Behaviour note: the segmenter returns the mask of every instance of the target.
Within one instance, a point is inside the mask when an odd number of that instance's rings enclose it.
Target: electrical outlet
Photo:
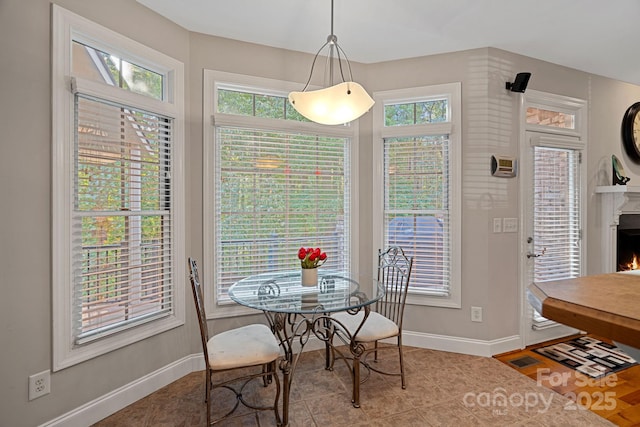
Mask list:
[[[474,322],[482,322],[482,307],[471,307],[471,321]]]
[[[502,231],[502,218],[493,218],[493,233],[501,233]]]
[[[48,370],[29,376],[29,400],[33,400],[42,396],[50,393],[50,372],[51,371]]]

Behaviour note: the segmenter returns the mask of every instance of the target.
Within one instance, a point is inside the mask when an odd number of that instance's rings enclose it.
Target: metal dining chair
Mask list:
[[[203,294],[199,278],[196,260],[189,258],[190,277],[199,325],[206,369],[205,388],[205,402],[207,406],[207,422],[209,426],[230,417],[240,404],[255,410],[273,410],[276,418],[276,423],[280,425],[281,421],[278,409],[278,404],[280,393],[280,384],[276,369],[276,362],[280,355],[280,347],[274,335],[266,325],[260,324],[254,324],[226,331],[209,337]],[[252,380],[262,377],[265,388],[273,381],[276,387],[274,402],[272,406],[266,406],[255,405],[245,400],[242,393],[245,386]],[[232,409],[222,416],[212,421],[211,394],[214,389],[223,387],[235,393],[236,401]],[[226,376],[221,382],[214,383],[214,374],[237,370],[239,375],[230,379]],[[245,368],[256,368],[254,372],[248,373]],[[233,387],[233,383],[242,383],[238,389]]]
[[[351,368],[352,382],[352,402],[355,407],[360,407],[360,364],[369,370],[386,375],[400,376],[402,388],[406,388],[402,341],[402,326],[404,310],[413,262],[413,257],[406,256],[400,247],[394,246],[382,251],[378,250],[378,280],[385,289],[385,295],[377,302],[364,323],[362,324],[364,314],[362,310],[354,315],[344,312],[336,313],[331,317],[335,327],[335,335],[352,347],[351,355],[347,356],[341,354],[337,357],[335,347],[331,346],[331,360],[327,363],[333,370],[334,361],[340,359],[347,359],[352,360]],[[378,359],[378,351],[389,350],[397,350],[399,358],[399,371],[387,371],[375,366]],[[384,346],[379,346],[379,341],[396,337],[396,345]],[[370,362],[367,358],[373,353],[374,359]]]

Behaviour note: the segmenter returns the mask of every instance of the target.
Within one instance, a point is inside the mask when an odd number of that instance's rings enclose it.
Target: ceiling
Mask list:
[[[351,61],[370,63],[484,47],[493,47],[627,82],[640,85],[640,50],[637,45],[640,16],[640,0],[392,0],[334,0],[334,33]],[[271,46],[312,53],[320,48],[331,31],[331,0],[136,0],[142,4],[191,31]]]

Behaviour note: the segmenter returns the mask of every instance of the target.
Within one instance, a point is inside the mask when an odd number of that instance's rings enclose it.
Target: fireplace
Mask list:
[[[622,214],[619,218],[619,222],[617,228],[617,271],[621,271],[636,270],[640,269],[640,214]]]
[[[602,238],[602,273],[640,269],[640,186],[616,185],[618,186],[604,186],[596,187],[596,193],[600,193]]]

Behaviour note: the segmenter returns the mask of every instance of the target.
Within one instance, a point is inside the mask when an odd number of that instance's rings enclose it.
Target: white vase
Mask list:
[[[302,286],[317,286],[318,280],[318,273],[317,268],[302,268],[302,272],[301,281]]]

